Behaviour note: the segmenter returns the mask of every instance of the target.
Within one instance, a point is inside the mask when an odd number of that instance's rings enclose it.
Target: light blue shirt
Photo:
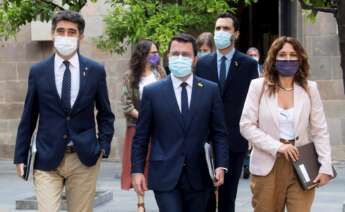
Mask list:
[[[226,68],[226,79],[229,71],[229,70],[232,59],[235,52],[235,48],[232,49],[232,50],[225,55],[223,55],[218,51],[220,50],[217,50],[217,65],[218,79],[220,79],[220,70],[222,58],[224,56],[226,57],[226,62],[225,60]]]

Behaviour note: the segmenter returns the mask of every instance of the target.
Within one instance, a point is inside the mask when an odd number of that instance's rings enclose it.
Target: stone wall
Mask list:
[[[52,41],[31,41],[31,32],[30,23],[17,34],[16,38],[0,44],[0,139],[0,159],[12,159],[18,123],[21,115],[27,87],[27,82],[28,72],[31,65],[49,56],[52,52]],[[119,107],[119,96],[122,74],[128,68],[129,51],[122,55],[111,55],[96,48],[93,38],[101,34],[104,28],[102,19],[102,15],[106,13],[108,7],[105,0],[98,0],[96,4],[90,3],[82,9],[82,13],[86,21],[85,38],[82,42],[81,47],[81,54],[91,58],[105,65],[107,73],[108,90],[113,111],[116,117],[115,132],[115,136],[113,140],[112,151],[110,157],[111,160],[118,160],[121,158],[122,146],[125,129],[125,121]]]
[[[331,138],[333,158],[339,160],[345,160],[345,98],[342,79],[342,71],[340,65],[339,38],[338,38],[336,21],[332,14],[319,13],[316,22],[312,23],[308,20],[304,19],[303,24],[303,41],[304,45],[307,50],[311,67],[311,79],[317,81],[323,102]]]

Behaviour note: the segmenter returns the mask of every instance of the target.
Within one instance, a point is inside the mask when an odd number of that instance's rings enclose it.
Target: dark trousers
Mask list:
[[[187,174],[185,170],[183,170],[181,176],[177,185],[174,190],[168,191],[154,191],[155,196],[158,207],[160,212],[205,212],[210,192],[210,189],[207,189],[199,191],[194,190],[190,184]]]
[[[219,189],[218,212],[234,212],[235,210],[235,202],[237,193],[238,185],[242,170],[243,164],[244,159],[247,153],[248,152],[234,152],[230,151],[229,154],[229,172],[225,174],[224,183]]]
[[[217,207],[216,198],[216,192],[215,194],[216,190],[215,189],[211,189],[210,193],[209,198],[206,209],[207,212],[215,212]]]

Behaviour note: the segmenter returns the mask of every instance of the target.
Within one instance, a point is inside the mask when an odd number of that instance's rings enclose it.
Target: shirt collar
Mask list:
[[[171,73],[171,78],[174,89],[176,89],[180,87],[182,85],[180,84],[184,82],[178,78],[177,78],[172,74]],[[192,88],[193,82],[193,77],[194,77],[192,73],[185,82],[189,85],[187,86],[191,86]]]
[[[79,59],[78,55],[76,52],[68,61],[71,63],[69,64],[76,68],[78,67]],[[57,67],[61,67],[62,64],[63,66],[64,59],[62,57],[57,54],[55,54],[55,63],[59,66]]]
[[[232,48],[231,51],[230,50],[227,54],[223,55],[221,54],[219,50],[217,50],[217,61],[221,61],[221,59],[224,55],[226,57],[228,61],[231,61],[235,52],[235,48]]]

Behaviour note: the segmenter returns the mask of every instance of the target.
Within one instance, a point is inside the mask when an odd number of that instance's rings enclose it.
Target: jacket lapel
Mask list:
[[[191,100],[189,114],[188,120],[185,128],[187,133],[188,131],[190,126],[193,121],[192,121],[195,116],[195,114],[198,114],[198,104],[200,104],[200,100],[202,99],[202,92],[203,83],[194,75],[193,83]]]
[[[274,94],[270,96],[266,95],[265,97],[267,98],[269,110],[272,115],[273,120],[274,124],[278,127],[276,128],[279,129],[279,121],[278,100],[277,94]]]
[[[238,55],[237,50],[235,50],[228,72],[227,77],[226,79],[224,88],[223,93],[223,95],[225,91],[230,85],[232,80],[233,81],[236,77],[240,64]]]
[[[306,96],[307,95],[308,95],[304,90],[304,89],[295,83],[294,84],[294,125],[296,136],[298,136],[298,132],[299,126],[301,116],[306,115],[301,112],[305,113],[305,110],[302,109],[305,107],[305,99],[310,97]],[[307,113],[308,115],[309,117],[309,113]]]
[[[57,86],[56,88],[55,75],[55,66],[54,68],[55,62],[55,54],[49,58],[48,61],[48,68],[47,66],[48,74],[48,82],[50,89],[55,97],[56,100],[58,105],[60,105],[61,109],[64,110],[64,107],[60,97],[58,93]]]
[[[166,104],[168,108],[169,107],[171,112],[172,118],[178,122],[182,129],[184,129],[184,124],[181,113],[180,112],[176,98],[172,82],[170,74],[166,79],[166,82],[164,88],[163,87],[164,91],[162,93],[166,100]]]
[[[79,60],[80,74],[80,80],[79,91],[76,99],[72,107],[71,113],[75,111],[78,106],[79,103],[81,98],[82,98],[83,94],[84,93],[86,89],[85,88],[87,84],[89,68],[86,61],[84,57],[79,54],[78,56]]]

